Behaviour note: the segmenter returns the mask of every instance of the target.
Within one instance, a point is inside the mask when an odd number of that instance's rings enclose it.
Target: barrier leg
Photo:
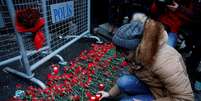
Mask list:
[[[11,68],[7,67],[3,69],[3,71],[12,73],[19,76],[23,78],[25,78],[33,82],[39,86],[43,89],[47,88],[46,87],[46,86],[43,82],[39,80],[34,77],[34,74],[30,76],[26,75],[28,74],[23,73]]]
[[[98,40],[96,42],[96,43],[100,43],[100,44],[104,42],[102,41],[101,40],[99,37],[91,35],[92,34],[87,34],[82,37],[83,38],[90,38]],[[79,37],[75,35],[69,35],[63,38],[65,38],[66,39]]]
[[[63,66],[67,65],[67,63],[63,58],[61,55],[58,54],[54,56],[56,57],[60,60],[59,63],[59,64]],[[45,56],[49,54],[49,52],[47,51],[43,51],[42,50],[41,55]]]
[[[96,43],[103,43],[100,39],[99,37],[91,35],[92,34],[88,34],[83,37],[88,38],[96,39],[97,40]]]
[[[67,65],[67,64],[66,60],[65,62],[62,56],[58,54],[54,56],[58,58],[59,58],[60,62],[59,60],[59,64],[63,66]]]

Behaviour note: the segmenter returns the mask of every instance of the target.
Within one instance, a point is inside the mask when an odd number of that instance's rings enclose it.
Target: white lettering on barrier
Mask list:
[[[73,1],[69,1],[67,2],[59,3],[50,5],[51,11],[52,23],[55,23],[63,21],[69,18],[74,16],[74,5]]]

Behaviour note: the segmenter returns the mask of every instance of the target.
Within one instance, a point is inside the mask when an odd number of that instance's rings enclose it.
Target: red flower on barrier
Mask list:
[[[40,31],[42,27],[43,27],[45,23],[45,19],[44,18],[40,18],[40,13],[38,9],[31,8],[27,8],[22,10],[17,10],[16,15],[16,24],[15,22],[16,30],[19,32],[30,32],[34,33],[34,43],[35,47],[37,50],[41,48],[42,47],[44,42],[45,42],[45,37],[43,33],[43,32]]]
[[[43,33],[44,32],[39,32],[41,31],[37,32],[34,38],[34,44],[36,49],[41,49],[39,48],[43,47],[43,43],[45,42],[45,37]]]

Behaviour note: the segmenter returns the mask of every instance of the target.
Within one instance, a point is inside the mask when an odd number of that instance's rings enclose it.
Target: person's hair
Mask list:
[[[144,31],[141,43],[139,45],[137,48],[136,52],[135,50],[135,55],[133,56],[131,60],[133,60],[138,63],[139,63],[144,66],[151,66],[153,63],[155,59],[154,58],[154,57],[156,54],[159,48],[160,43],[160,39],[161,39],[163,35],[162,36],[164,28],[162,24],[160,22],[149,19],[148,19],[145,24],[144,27]]]

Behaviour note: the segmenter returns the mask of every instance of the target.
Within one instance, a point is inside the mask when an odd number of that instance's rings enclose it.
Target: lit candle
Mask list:
[[[99,94],[96,94],[96,100],[99,101],[100,97],[101,99],[101,94],[97,93]]]
[[[99,83],[99,90],[102,91],[103,91],[105,86],[103,86],[105,85],[101,83],[100,85]]]
[[[59,70],[57,66],[54,66],[53,69],[54,74],[58,74]]]
[[[90,99],[90,101],[96,101],[96,97],[95,96],[91,96]]]

